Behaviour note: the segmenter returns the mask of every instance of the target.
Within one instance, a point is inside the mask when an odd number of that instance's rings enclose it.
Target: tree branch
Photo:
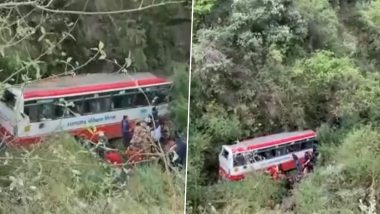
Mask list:
[[[85,11],[61,10],[53,9],[52,9],[36,4],[32,4],[32,5],[41,10],[53,13],[66,14],[86,15],[104,15],[119,14],[137,12],[145,10],[156,7],[164,6],[172,4],[178,4],[186,2],[184,1],[167,1],[169,2],[164,2],[155,4],[151,4],[143,7],[141,6],[137,8],[131,9],[120,10],[110,11],[89,12]]]
[[[4,3],[0,3],[0,8],[9,7],[25,6],[28,5],[35,5],[38,3],[35,1],[29,1],[27,2],[12,2]]]

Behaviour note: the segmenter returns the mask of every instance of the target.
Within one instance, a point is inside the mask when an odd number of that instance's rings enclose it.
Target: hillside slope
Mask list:
[[[366,206],[372,207],[372,213],[380,212],[378,206],[380,198],[378,193],[379,175],[373,167],[376,162],[378,142],[376,140],[380,126],[380,71],[379,66],[380,42],[379,11],[380,1],[340,0],[331,1],[323,0],[304,1],[273,0],[233,1],[203,0],[196,2],[193,52],[191,104],[191,118],[189,148],[190,155],[188,173],[188,210],[194,213],[207,213],[215,209],[219,213],[357,213],[361,213],[360,198]],[[221,145],[230,143],[239,138],[298,129],[317,129],[322,146],[322,159],[315,173],[309,177],[292,192],[287,192],[284,187],[267,180],[246,181],[241,184],[216,183],[218,166],[217,157]]]

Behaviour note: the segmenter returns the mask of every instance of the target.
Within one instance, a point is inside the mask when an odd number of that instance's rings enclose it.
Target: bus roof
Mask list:
[[[129,88],[135,88],[139,86],[161,85],[159,84],[171,83],[167,80],[156,76],[151,73],[145,72],[130,74],[120,73],[99,73],[81,74],[73,76],[69,75],[70,76],[57,77],[49,78],[27,84],[21,89],[21,84],[15,87],[23,91],[24,99],[29,100],[40,98],[44,98],[74,95],[100,91],[108,91]]]
[[[283,132],[281,133],[264,136],[245,140],[233,145],[228,145],[224,147],[232,151],[232,153],[236,153],[254,150],[257,149],[265,148],[276,145],[280,145],[288,142],[293,141],[299,140],[312,137],[315,137],[315,132],[311,130],[307,130],[305,131]]]

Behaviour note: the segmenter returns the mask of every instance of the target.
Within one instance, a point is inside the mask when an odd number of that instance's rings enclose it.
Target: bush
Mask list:
[[[50,139],[45,143],[37,146],[29,151],[10,150],[4,158],[5,162],[0,167],[1,192],[0,197],[0,213],[88,213],[128,213],[132,212],[137,213],[179,213],[183,211],[184,189],[183,175],[175,175],[160,171],[158,166],[147,166],[135,169],[126,179],[121,177],[118,168],[111,167],[83,148],[68,135],[59,135]]]
[[[264,208],[270,207],[279,202],[285,192],[282,183],[273,181],[268,175],[260,173],[255,173],[248,175],[250,177],[240,182],[222,182],[209,187],[204,195],[205,195],[204,205],[209,212],[212,208],[216,209],[220,209],[220,213],[255,213]]]
[[[294,193],[297,205],[296,210],[299,213],[356,213],[360,213],[359,202],[361,200],[368,204],[374,203],[368,195],[372,191],[378,192],[374,197],[379,198],[380,172],[378,165],[380,158],[380,145],[378,141],[380,134],[376,129],[366,126],[352,131],[345,137],[343,143],[335,149],[335,155],[333,155],[333,160],[330,165],[319,168],[296,189]]]

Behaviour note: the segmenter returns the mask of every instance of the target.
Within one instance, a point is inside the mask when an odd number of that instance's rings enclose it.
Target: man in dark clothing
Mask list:
[[[184,142],[183,141],[179,135],[177,131],[176,134],[176,141],[175,152],[178,156],[178,157],[174,162],[175,165],[180,164],[181,166],[185,166],[186,163],[187,147],[186,143]]]
[[[292,156],[294,161],[295,161],[295,163],[297,171],[297,175],[300,176],[302,175],[302,165],[300,161],[297,156],[298,155],[293,154]]]
[[[304,161],[303,166],[304,167],[303,171],[308,173],[313,171],[313,168],[312,157],[310,153],[311,152],[306,152],[304,157]]]
[[[152,110],[152,116],[154,121],[157,121],[158,119],[158,111],[156,107],[153,107]]]
[[[132,137],[131,134],[129,125],[128,116],[125,115],[123,118],[122,123],[122,129],[123,139],[123,143],[126,149],[130,145],[130,141]]]
[[[315,142],[313,145],[313,148],[311,160],[312,164],[315,165],[317,161],[317,156],[318,158],[319,152],[317,146],[317,145]]]

